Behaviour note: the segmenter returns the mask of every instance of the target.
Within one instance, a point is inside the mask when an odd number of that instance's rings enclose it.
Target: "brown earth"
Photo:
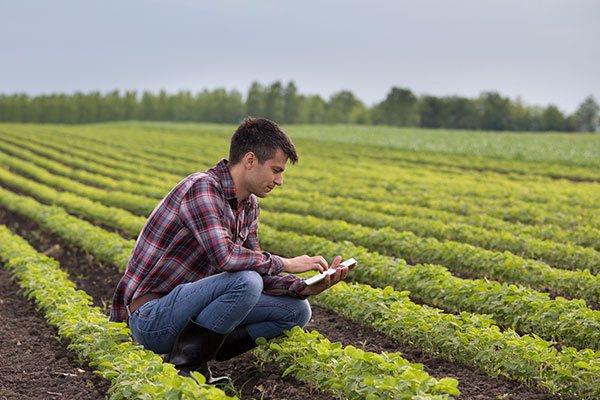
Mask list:
[[[333,312],[313,306],[313,317],[306,329],[317,330],[333,341],[339,341],[346,345],[350,344],[372,352],[391,351],[401,352],[407,360],[424,364],[425,370],[435,377],[451,376],[458,379],[461,392],[460,399],[490,399],[549,400],[558,398],[539,390],[526,387],[516,382],[502,378],[492,378],[468,366],[449,362],[424,353],[416,348],[400,344],[369,328],[356,323]],[[107,311],[115,286],[122,275],[114,266],[104,265],[96,261],[92,255],[66,244],[54,235],[42,232],[36,224],[27,219],[0,209],[0,222],[9,226],[11,230],[25,238],[39,251],[50,250],[49,254],[59,260],[63,268],[68,271],[73,281],[94,298],[94,303]],[[281,371],[276,365],[268,364],[261,367],[249,352],[228,362],[214,364],[213,371],[217,374],[227,373],[232,377],[237,394],[245,399],[304,399],[308,396],[317,399],[331,398],[326,394],[312,388],[290,377],[280,378]]]
[[[63,343],[58,340],[57,330],[46,322],[42,314],[35,309],[32,302],[26,299],[17,283],[12,280],[9,272],[0,265],[0,361],[0,400],[45,399],[104,399],[110,385],[108,381],[92,373],[90,368],[77,362],[72,352],[68,351]]]

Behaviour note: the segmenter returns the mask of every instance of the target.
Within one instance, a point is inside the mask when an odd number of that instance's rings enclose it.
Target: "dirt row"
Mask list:
[[[491,378],[467,366],[450,362],[425,354],[416,348],[400,344],[369,328],[356,323],[330,311],[313,306],[313,317],[306,329],[316,329],[333,341],[339,341],[346,345],[350,344],[374,352],[388,351],[401,352],[405,358],[413,362],[423,363],[427,372],[436,377],[452,376],[459,380],[461,393],[460,399],[557,399],[541,391],[529,388],[518,383],[501,378]],[[54,235],[42,232],[34,222],[0,208],[0,223],[8,225],[12,231],[27,239],[39,251],[46,251],[60,261],[62,267],[69,272],[71,278],[78,286],[92,296],[95,304],[107,312],[117,283],[122,275],[114,266],[100,264],[92,255],[68,245]],[[228,362],[213,364],[213,371],[218,374],[227,373],[232,377],[237,395],[245,399],[304,399],[308,396],[315,399],[327,399],[328,395],[290,377],[281,378],[281,370],[275,365],[267,364],[260,366],[256,360],[249,352]]]
[[[19,286],[11,278],[9,272],[0,265],[0,338],[0,395],[0,400],[43,399],[103,399],[110,385],[108,381],[92,373],[89,367],[79,364],[72,353],[66,349],[66,344],[58,341],[56,329],[48,324],[41,313],[35,309],[34,305],[24,297]]]

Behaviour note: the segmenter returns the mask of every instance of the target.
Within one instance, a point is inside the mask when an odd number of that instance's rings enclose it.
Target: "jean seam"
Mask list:
[[[247,297],[247,293],[245,291],[242,293],[237,295],[234,301],[230,304],[225,313],[221,314],[219,319],[212,324],[211,330],[214,331],[216,326],[221,326],[225,320],[229,319],[233,307],[238,306],[241,299]],[[260,298],[260,294],[254,303],[253,307],[255,307],[257,302]],[[253,309],[249,308],[247,311],[246,315]],[[232,328],[235,329],[235,326]],[[244,316],[241,320],[243,320]]]
[[[226,312],[222,314],[221,315],[218,321],[214,322],[211,329],[212,330],[214,331],[216,326],[221,326],[225,320],[229,318],[230,317],[232,308],[237,305],[240,299],[244,297],[244,295],[238,295],[235,301],[231,303]],[[251,309],[251,307],[248,311],[248,313]]]
[[[292,307],[289,307],[283,303],[277,303],[275,306],[279,308],[285,309],[287,311],[293,315],[293,319],[296,320],[297,318],[297,314],[296,310]],[[260,308],[273,308],[274,306],[272,305],[258,305],[258,304],[254,306]]]

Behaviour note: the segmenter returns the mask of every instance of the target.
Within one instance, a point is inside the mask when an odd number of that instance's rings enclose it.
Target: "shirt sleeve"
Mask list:
[[[196,239],[202,251],[206,253],[209,260],[220,270],[231,272],[245,270],[253,270],[263,275],[278,275],[283,269],[283,260],[279,257],[266,252],[256,251],[234,243],[224,221],[224,213],[226,202],[216,183],[210,179],[200,179],[193,184],[183,197],[180,205],[179,216],[182,222],[192,233]]]
[[[292,274],[287,275],[267,276],[263,276],[263,292],[267,294],[277,296],[286,295],[302,299],[308,298],[308,296],[302,295],[300,294],[307,286],[304,280]]]

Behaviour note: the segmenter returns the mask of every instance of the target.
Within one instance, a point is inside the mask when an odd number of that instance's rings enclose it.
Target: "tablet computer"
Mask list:
[[[329,268],[329,269],[323,272],[313,276],[312,277],[305,280],[306,284],[308,285],[312,285],[317,283],[323,280],[326,276],[331,275],[333,275],[337,270],[337,268]],[[350,267],[356,264],[358,262],[353,258],[351,258],[339,264],[338,268],[345,267]]]

